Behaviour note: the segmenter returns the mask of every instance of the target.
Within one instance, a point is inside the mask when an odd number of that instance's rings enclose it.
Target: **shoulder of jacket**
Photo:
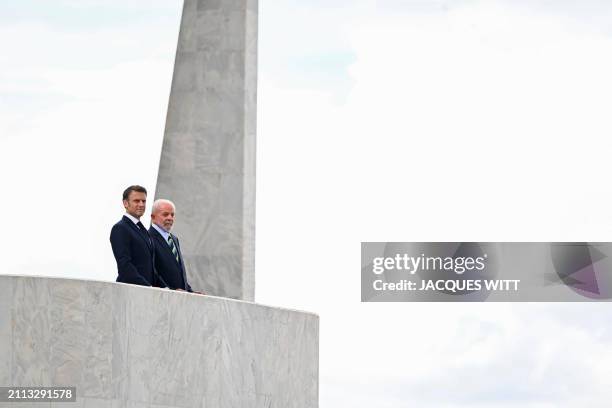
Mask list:
[[[112,228],[113,230],[118,229],[129,229],[127,225],[126,224],[123,219],[121,220],[118,221],[118,222],[114,224]]]

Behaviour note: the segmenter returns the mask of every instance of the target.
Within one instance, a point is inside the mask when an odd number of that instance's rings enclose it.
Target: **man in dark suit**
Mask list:
[[[122,219],[113,226],[110,235],[110,240],[114,256],[117,262],[118,274],[116,281],[146,286],[167,287],[165,283],[155,270],[155,251],[153,242],[146,229],[140,221],[140,217],[144,214],[145,210],[147,193],[145,187],[134,185],[127,188],[123,194],[123,202],[126,212]]]
[[[190,292],[194,292],[187,281],[186,272],[178,238],[170,232],[174,222],[175,214],[175,206],[170,200],[160,199],[154,202],[151,215],[152,222],[149,233],[154,242],[155,250],[155,263],[156,269],[171,289],[183,290]]]

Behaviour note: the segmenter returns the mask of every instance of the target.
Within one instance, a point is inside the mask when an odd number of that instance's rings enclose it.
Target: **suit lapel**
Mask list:
[[[167,241],[165,241],[162,235],[153,227],[151,227],[150,231],[154,231],[152,233],[155,238],[161,243],[163,244],[162,247],[164,247],[168,254],[174,259],[175,259],[170,247]],[[178,246],[177,249],[178,251]]]
[[[179,258],[180,263],[179,267],[180,267],[183,278],[183,280],[186,290],[187,284],[186,273],[184,265],[184,263],[181,250],[180,251],[180,246],[179,241],[177,237],[171,234],[175,243],[177,250]]]
[[[171,235],[172,237],[174,242],[177,249],[178,254],[181,267],[183,264],[184,266],[182,255],[178,238],[172,234]]]
[[[136,232],[143,240],[146,244],[149,249],[152,249],[152,242],[150,237],[146,230],[142,230],[127,217],[123,215],[123,220],[132,228],[136,231]]]
[[[176,259],[168,243],[159,232],[155,227],[151,227],[149,231],[151,236],[159,242],[173,262],[176,262]],[[177,237],[170,233],[176,247],[178,253],[179,259],[178,267],[181,271],[184,287],[181,289],[186,289],[187,285],[186,275],[182,255],[178,241]]]

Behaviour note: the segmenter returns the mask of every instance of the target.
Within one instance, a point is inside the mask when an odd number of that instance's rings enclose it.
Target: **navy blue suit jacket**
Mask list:
[[[192,289],[187,282],[186,273],[183,258],[181,253],[179,239],[174,235],[170,233],[177,249],[179,257],[178,263],[168,244],[159,232],[154,227],[150,227],[149,233],[153,240],[155,248],[155,265],[156,269],[167,284],[170,289],[182,289],[192,293]]]
[[[110,236],[110,240],[114,256],[117,262],[118,274],[116,281],[146,286],[167,287],[165,283],[155,270],[155,252],[152,240],[146,230],[142,230],[137,226],[127,217],[123,216],[121,220],[112,227]]]

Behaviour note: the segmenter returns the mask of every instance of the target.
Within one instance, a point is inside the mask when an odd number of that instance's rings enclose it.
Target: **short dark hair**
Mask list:
[[[138,192],[142,193],[147,194],[147,190],[143,187],[139,185],[131,185],[124,190],[123,195],[123,201],[128,200],[129,196],[131,192]]]

